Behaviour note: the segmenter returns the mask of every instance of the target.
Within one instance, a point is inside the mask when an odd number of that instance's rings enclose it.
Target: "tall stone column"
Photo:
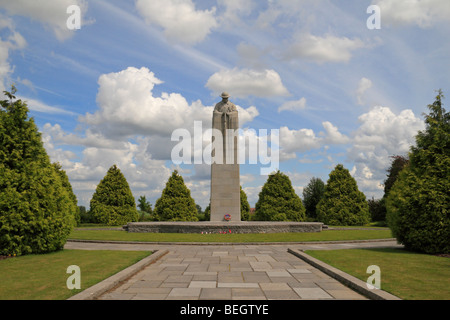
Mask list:
[[[219,137],[213,138],[213,162],[211,166],[211,196],[210,200],[211,206],[211,215],[210,220],[214,222],[219,222],[226,221],[225,215],[229,215],[232,221],[241,221],[240,206],[240,172],[238,160],[238,135],[239,123],[238,112],[235,105],[228,100],[229,96],[225,91],[221,96],[223,100],[217,104],[213,113],[212,128],[221,133],[222,139]]]

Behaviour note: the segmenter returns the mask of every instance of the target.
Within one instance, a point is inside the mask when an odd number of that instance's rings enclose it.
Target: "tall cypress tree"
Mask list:
[[[317,219],[317,213],[316,208],[318,204],[322,198],[325,190],[325,183],[319,178],[313,177],[303,191],[303,203],[305,207],[306,211],[306,216],[312,219]]]
[[[248,203],[247,196],[245,192],[242,188],[242,185],[240,188],[240,205],[241,217],[241,221],[248,221],[250,217],[249,215],[250,209],[250,204]]]
[[[73,204],[73,211],[75,212],[74,217],[76,225],[78,225],[81,223],[81,219],[80,208],[78,207],[78,203],[77,198],[70,183],[69,179],[66,173],[62,168],[61,164],[57,163],[52,164],[59,176],[61,180],[62,184],[69,196]]]
[[[445,110],[442,103],[443,95],[440,90],[434,103],[428,106],[430,112],[425,117],[426,130],[418,132],[416,139],[416,146],[411,148],[409,155],[410,161],[399,174],[389,193],[386,201],[387,213],[387,222],[397,240],[408,249],[432,254],[450,252],[450,120],[450,113]]]
[[[387,171],[387,177],[385,181],[384,182],[384,194],[383,198],[387,198],[388,195],[390,190],[394,184],[397,179],[399,174],[402,170],[409,162],[409,158],[399,155],[394,156],[390,157],[392,160],[390,168]]]
[[[278,171],[269,176],[260,193],[258,201],[255,206],[255,220],[270,221],[305,221],[305,209],[299,196],[295,192],[288,176]]]
[[[190,190],[187,188],[181,175],[179,175],[177,170],[175,170],[167,182],[160,198],[156,202],[154,212],[159,221],[198,221],[197,214],[197,210],[194,199],[191,197]]]
[[[51,163],[42,142],[41,136],[33,119],[28,117],[28,109],[26,104],[20,100],[15,100],[15,88],[10,92],[4,92],[11,99],[0,101],[0,245],[0,255],[17,254],[44,253],[62,249],[74,225],[76,206],[70,197],[55,167]]]
[[[401,155],[390,156],[391,160],[391,164],[387,172],[387,177],[384,182],[384,194],[382,198],[376,200],[373,198],[368,200],[369,207],[369,211],[371,216],[371,221],[386,222],[386,215],[387,211],[386,206],[386,200],[392,187],[397,179],[399,174],[402,170],[409,162],[409,158]]]
[[[90,211],[93,216],[94,220],[98,223],[104,224],[112,226],[116,226],[138,221],[139,216],[136,208],[136,204],[127,180],[116,165],[113,165],[108,171],[104,178],[101,180],[94,193],[90,203]]]
[[[329,175],[324,194],[322,199],[317,206],[317,210],[318,220],[326,224],[351,226],[364,225],[370,222],[370,217],[368,205],[365,195],[359,190],[355,179],[351,176],[349,171],[340,163]]]

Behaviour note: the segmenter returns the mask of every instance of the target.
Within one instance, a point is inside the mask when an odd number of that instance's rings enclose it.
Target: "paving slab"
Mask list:
[[[193,280],[195,281],[191,281],[189,285],[189,288],[216,288],[217,286],[217,281],[199,281]]]
[[[201,290],[201,288],[173,288],[168,295],[168,297],[194,297],[198,298],[200,294]]]
[[[326,292],[326,291],[321,288],[294,288],[294,291],[303,299],[317,300],[320,299],[333,299],[333,297]]]
[[[232,299],[235,300],[265,300],[267,299],[263,291],[258,287],[259,288],[232,288]]]
[[[304,299],[311,300],[331,299],[366,300],[366,297],[338,281],[326,272],[293,254],[312,247],[316,249],[344,249],[358,246],[358,244],[342,245],[345,243],[329,244],[314,244],[290,245],[266,244],[256,245],[252,244],[194,245],[161,244],[99,243],[68,242],[66,248],[92,250],[143,250],[163,252],[157,260],[140,266],[139,270],[130,273],[126,280],[122,277],[120,282],[108,287],[95,299],[104,300],[259,300],[300,300]],[[376,242],[372,243],[364,242],[363,247],[377,246]],[[381,246],[393,246],[384,241]]]
[[[218,288],[259,288],[259,287],[258,283],[253,283],[235,282],[219,282],[217,285]]]
[[[272,271],[266,271],[269,277],[291,277],[290,273],[288,271],[284,270],[274,270]]]
[[[232,296],[232,289],[230,288],[205,288],[204,290],[203,288],[199,299],[202,300],[231,300]]]
[[[264,261],[263,262],[257,261],[259,262],[249,262],[251,267],[252,267],[254,271],[260,271],[271,270],[272,268],[272,267],[269,263]]]

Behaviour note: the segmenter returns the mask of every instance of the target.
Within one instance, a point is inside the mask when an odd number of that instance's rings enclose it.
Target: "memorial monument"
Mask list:
[[[212,117],[212,131],[211,174],[210,199],[210,221],[192,222],[169,221],[151,222],[131,222],[122,227],[129,232],[172,233],[199,233],[203,234],[218,233],[224,234],[239,233],[269,233],[318,232],[322,231],[323,222],[289,222],[253,221],[241,221],[240,202],[240,178],[239,155],[239,118],[236,106],[229,101],[230,95],[225,92],[221,95],[222,101],[216,104]]]
[[[216,104],[213,114],[212,121],[212,128],[218,134],[213,136],[213,145],[211,171],[210,222],[230,221],[236,222],[241,220],[240,205],[240,173],[238,159],[238,138],[239,120],[237,108],[233,103],[229,101],[230,95],[225,92],[221,95],[222,101]],[[218,139],[219,131],[222,139]]]

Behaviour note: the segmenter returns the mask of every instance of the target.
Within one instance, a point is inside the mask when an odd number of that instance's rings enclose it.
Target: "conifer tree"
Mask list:
[[[442,103],[443,95],[440,89],[434,103],[428,106],[430,113],[425,116],[426,129],[418,133],[416,137],[416,146],[412,147],[409,156],[409,162],[399,174],[397,180],[393,185],[386,200],[387,214],[387,222],[397,240],[408,249],[433,254],[450,252],[450,121],[450,113],[445,110]]]
[[[402,170],[409,162],[409,161],[408,157],[406,157],[399,155],[394,156],[390,157],[392,160],[390,168],[387,171],[387,177],[385,181],[384,182],[384,194],[383,198],[387,198],[388,195],[390,190],[394,184],[397,179],[399,174]]]
[[[322,199],[317,206],[317,210],[318,220],[326,224],[334,225],[355,226],[368,224],[370,220],[369,210],[365,195],[359,190],[355,179],[351,176],[349,171],[340,163],[329,175],[324,194]]]
[[[373,222],[377,221],[380,222],[386,222],[386,215],[387,211],[386,206],[386,200],[392,187],[397,179],[399,174],[409,161],[408,157],[405,157],[401,155],[390,156],[391,160],[391,164],[387,172],[387,177],[384,182],[384,196],[380,199],[375,199],[373,198],[368,200],[369,208],[370,215]]]
[[[211,204],[209,203],[207,207],[205,208],[204,213],[204,220],[206,221],[210,221],[210,208]]]
[[[90,203],[90,212],[93,216],[94,220],[98,223],[114,226],[123,225],[129,222],[134,222],[138,221],[139,216],[136,208],[136,204],[127,180],[116,165],[113,165],[108,171],[105,177],[101,180],[94,193]]]
[[[190,191],[186,186],[181,175],[179,175],[176,169],[168,180],[160,198],[156,201],[154,213],[159,221],[198,221],[196,204],[194,200],[191,196]]]
[[[13,87],[11,92],[4,92],[11,99],[0,101],[0,255],[14,254],[19,255],[51,252],[62,249],[74,225],[75,207],[56,169],[52,166],[42,142],[41,136],[33,119],[28,117],[28,107],[22,100],[15,100],[15,88]]]
[[[303,203],[305,207],[306,211],[306,216],[312,219],[317,219],[317,215],[316,208],[318,204],[322,198],[325,191],[325,183],[319,178],[313,177],[303,191]]]
[[[71,211],[75,212],[74,216],[76,225],[79,225],[81,222],[80,208],[78,207],[78,203],[77,198],[70,183],[69,179],[66,173],[62,168],[61,164],[57,163],[52,164],[59,176],[61,180],[63,186],[66,190],[72,202],[74,207]]]
[[[147,221],[151,221],[153,212],[151,203],[147,201],[146,196],[140,196],[138,200],[137,208],[138,206],[140,213],[139,211],[140,216],[139,220],[140,222]]]
[[[248,202],[246,193],[245,192],[242,188],[242,185],[240,188],[240,205],[241,217],[241,221],[248,221],[249,219],[250,206]]]
[[[277,173],[270,174],[260,193],[258,201],[255,206],[255,220],[266,221],[305,221],[305,209],[299,196],[295,192],[288,176],[282,173],[278,169]]]

